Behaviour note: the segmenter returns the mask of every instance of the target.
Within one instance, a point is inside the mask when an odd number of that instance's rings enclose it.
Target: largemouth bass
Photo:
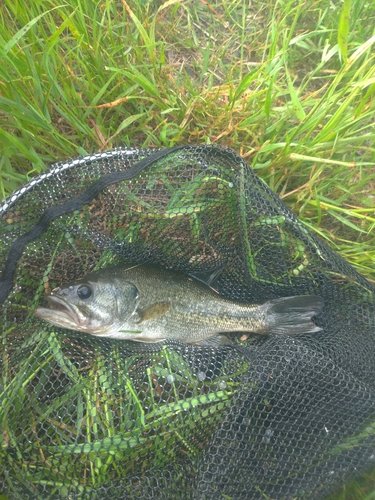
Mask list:
[[[167,339],[174,339],[185,343],[204,345],[222,345],[228,343],[228,339],[221,334],[228,332],[254,332],[260,334],[294,334],[314,332],[322,330],[311,321],[312,317],[320,312],[323,302],[321,297],[312,295],[296,296],[274,299],[262,304],[251,304],[236,302],[224,298],[208,286],[181,273],[163,270],[144,265],[121,265],[95,271],[76,281],[55,289],[47,297],[50,308],[39,307],[35,312],[36,316],[60,327],[83,332],[98,336],[142,342],[158,342]]]

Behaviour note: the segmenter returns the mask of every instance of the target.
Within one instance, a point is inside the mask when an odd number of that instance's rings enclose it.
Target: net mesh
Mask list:
[[[340,257],[308,231],[235,152],[221,147],[189,147],[167,153],[129,180],[112,183],[81,208],[54,218],[40,237],[28,243],[19,259],[11,292],[2,305],[1,326],[0,488],[11,499],[108,499],[118,498],[163,499],[319,499],[375,463],[375,438],[374,287]],[[33,316],[45,293],[94,269],[127,262],[157,264],[163,268],[182,271],[203,280],[215,269],[221,269],[215,288],[226,298],[255,304],[285,295],[316,294],[324,298],[324,311],[313,321],[323,328],[319,333],[290,336],[231,335],[233,342],[241,345],[241,351],[232,347],[204,348],[173,341],[150,345],[100,338],[54,327]],[[6,270],[6,260],[15,240],[34,228],[45,210],[79,196],[105,174],[126,171],[155,151],[122,148],[56,165],[14,193],[1,208],[0,269]]]

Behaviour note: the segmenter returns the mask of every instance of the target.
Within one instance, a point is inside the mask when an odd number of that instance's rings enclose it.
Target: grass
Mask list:
[[[47,2],[15,2],[6,0],[0,10],[4,29],[0,39],[2,63],[0,70],[0,142],[2,154],[0,162],[0,197],[5,197],[28,178],[48,167],[52,162],[121,145],[160,147],[183,143],[221,143],[238,150],[307,225],[325,239],[362,273],[374,281],[373,207],[374,165],[374,36],[371,2],[333,3],[326,0],[315,1],[253,2],[250,8],[239,0],[215,4],[202,1],[194,4],[170,2],[157,6],[153,3],[93,2],[83,0],[60,6]]]
[[[5,389],[0,395],[2,405],[0,412],[2,432],[0,458],[13,480],[17,478],[32,495],[35,482],[50,487],[50,493],[69,497],[69,489],[73,488],[78,495],[111,481],[115,481],[149,467],[167,467],[182,454],[194,459],[206,445],[199,432],[201,426],[213,432],[234,395],[241,386],[241,376],[249,367],[245,364],[235,374],[232,366],[223,367],[220,376],[197,383],[190,366],[174,351],[166,347],[152,355],[149,366],[144,367],[144,354],[125,356],[120,343],[113,346],[111,352],[97,354],[78,348],[75,355],[88,362],[86,369],[78,368],[67,356],[70,346],[47,327],[44,332],[34,332],[18,350],[23,355],[26,349],[32,349],[32,353],[23,359],[17,375],[4,382]],[[46,389],[46,380],[63,381],[64,387]],[[9,481],[8,488],[17,495],[17,490]],[[28,463],[29,473],[23,470],[23,463]],[[3,377],[14,369],[10,365]],[[9,447],[15,450],[15,454],[8,452]],[[70,400],[68,413],[65,407]],[[247,390],[257,390],[254,386]],[[6,417],[11,413],[12,419]]]
[[[1,22],[0,41],[0,198],[4,198],[26,180],[47,168],[53,162],[122,145],[161,147],[179,144],[223,144],[240,152],[267,183],[293,210],[309,229],[317,233],[365,276],[375,282],[374,192],[375,188],[375,100],[375,15],[372,2],[360,0],[337,2],[326,0],[255,0],[249,5],[244,0],[179,2],[113,1],[72,0],[68,3],[43,0],[3,0],[0,9]],[[374,496],[375,472],[347,486],[329,500],[360,500]]]

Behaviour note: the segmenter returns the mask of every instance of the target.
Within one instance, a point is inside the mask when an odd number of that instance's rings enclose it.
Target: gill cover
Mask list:
[[[68,284],[63,288],[55,288],[46,298],[51,308],[37,308],[35,315],[60,327],[97,334],[104,333],[118,323],[131,316],[136,310],[138,303],[138,291],[134,284],[127,282],[121,282],[112,276],[111,280],[104,280],[94,274],[86,276],[85,281],[80,281]]]

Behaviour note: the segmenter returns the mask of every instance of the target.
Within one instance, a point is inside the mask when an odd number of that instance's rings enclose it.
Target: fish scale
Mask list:
[[[210,287],[180,272],[168,271],[145,265],[122,265],[95,271],[76,281],[53,290],[47,297],[50,308],[39,308],[35,311],[36,316],[58,326],[99,336],[142,342],[157,342],[167,339],[173,339],[190,344],[205,345],[208,338],[210,345],[222,345],[230,342],[224,334],[228,332],[253,332],[259,334],[285,334],[290,335],[320,331],[319,327],[312,322],[311,318],[319,313],[323,306],[323,298],[313,295],[307,295],[279,298],[260,304],[249,304],[232,301],[221,296]]]

